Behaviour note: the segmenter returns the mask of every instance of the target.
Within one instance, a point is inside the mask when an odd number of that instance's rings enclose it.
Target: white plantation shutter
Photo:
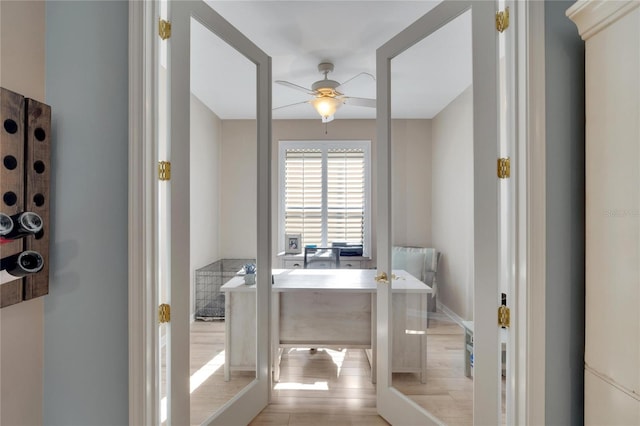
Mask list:
[[[311,244],[322,245],[322,152],[318,149],[303,150],[299,149],[287,149],[285,156],[285,229],[287,234],[294,233],[302,234],[302,245]]]
[[[369,187],[368,176],[369,158],[368,149],[370,141],[320,142],[288,142],[281,142],[280,156],[281,166],[281,224],[284,234],[302,234],[302,245],[313,244],[320,246],[330,246],[333,242],[340,241],[362,244],[367,252],[368,208]]]
[[[344,241],[362,244],[364,240],[365,198],[365,166],[364,149],[329,149],[327,156],[327,241],[329,245],[335,241]]]

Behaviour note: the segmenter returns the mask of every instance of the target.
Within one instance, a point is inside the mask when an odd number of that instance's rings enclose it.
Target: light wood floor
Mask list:
[[[363,350],[350,350],[334,351],[319,348],[315,354],[306,349],[293,349],[284,354],[281,364],[281,380],[272,393],[272,403],[255,418],[251,425],[387,425],[385,421],[376,414],[375,399],[375,387],[370,380],[370,368]],[[464,376],[463,361],[463,331],[459,326],[441,315],[430,321],[428,331],[427,384],[421,384],[416,374],[393,374],[393,385],[448,425],[472,425],[473,380]],[[193,323],[191,331],[191,362],[192,384],[197,376],[202,382],[191,394],[191,424],[201,424],[217,409],[253,379],[254,373],[233,372],[231,382],[224,382],[223,366],[211,361],[224,350],[224,323],[219,321]]]

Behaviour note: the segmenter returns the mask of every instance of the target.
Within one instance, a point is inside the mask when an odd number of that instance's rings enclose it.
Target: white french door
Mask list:
[[[401,384],[393,371],[398,351],[394,349],[394,332],[426,338],[429,346],[429,329],[426,309],[406,313],[406,321],[418,325],[409,330],[394,328],[393,296],[392,249],[393,245],[412,245],[411,232],[395,232],[402,222],[403,211],[417,208],[410,195],[403,198],[394,192],[400,188],[394,183],[399,167],[394,167],[394,156],[408,147],[396,146],[392,121],[394,117],[394,79],[407,78],[395,72],[407,55],[412,55],[424,84],[434,84],[433,97],[438,95],[438,87],[444,81],[455,81],[466,89],[443,105],[443,110],[431,120],[431,147],[428,160],[423,162],[404,151],[404,157],[415,160],[415,168],[431,168],[447,178],[431,184],[432,199],[441,199],[441,205],[432,204],[425,217],[434,215],[428,227],[443,254],[439,272],[444,268],[450,279],[438,289],[438,302],[456,304],[450,307],[463,320],[473,320],[472,360],[473,381],[461,373],[457,383],[468,384],[473,394],[473,407],[462,408],[472,411],[474,425],[501,425],[501,371],[500,330],[496,321],[500,297],[498,274],[498,182],[496,174],[496,160],[498,156],[498,70],[497,33],[495,27],[496,1],[445,0],[377,50],[377,111],[378,115],[377,176],[377,261],[379,275],[386,273],[390,282],[379,281],[377,296],[377,330],[378,362],[377,411],[393,425],[444,424],[452,421],[436,404],[426,407],[415,397],[411,399],[406,383]],[[450,289],[464,281],[467,285],[459,299]],[[405,166],[402,177],[408,180],[414,170]],[[447,62],[460,52],[467,54],[458,62]],[[450,164],[441,164],[439,158],[451,158]],[[457,271],[462,279],[454,280],[451,275]],[[443,188],[448,188],[445,194],[435,195]],[[463,350],[457,355],[462,366]],[[445,228],[451,229],[448,235],[441,235]],[[456,145],[457,152],[446,152]],[[435,379],[427,374],[426,383]],[[453,80],[442,79],[444,73]],[[450,210],[441,210],[445,204]]]
[[[190,394],[216,371],[220,377],[225,357],[221,351],[196,372],[190,371],[190,341],[192,264],[191,259],[192,228],[202,229],[201,221],[214,220],[209,212],[192,212],[193,198],[200,195],[192,189],[198,184],[203,191],[214,191],[215,182],[193,182],[191,171],[194,146],[191,131],[194,120],[193,75],[206,67],[203,57],[215,58],[218,67],[233,66],[219,58],[231,51],[243,68],[239,74],[248,76],[237,88],[256,88],[248,101],[255,103],[255,114],[250,118],[255,124],[255,142],[251,139],[243,158],[254,158],[252,162],[239,164],[247,169],[246,176],[256,176],[255,181],[248,182],[237,191],[242,193],[246,207],[242,213],[255,210],[253,218],[256,222],[246,227],[254,230],[243,237],[242,247],[250,247],[251,256],[257,264],[257,286],[254,310],[256,321],[241,333],[255,349],[255,356],[244,366],[249,379],[246,384],[237,375],[226,382],[220,381],[210,398],[212,401],[221,394],[227,399],[205,420],[203,424],[247,424],[268,404],[270,388],[269,312],[271,291],[270,214],[271,84],[271,58],[213,10],[205,1],[192,1],[170,1],[168,15],[171,25],[171,36],[168,42],[168,121],[170,126],[167,151],[171,165],[171,179],[163,184],[169,185],[168,207],[169,281],[169,295],[171,302],[171,316],[166,366],[168,387],[166,396],[167,424],[176,425],[190,424]],[[198,238],[217,239],[213,250],[218,259],[233,251],[224,245],[223,228],[216,232],[198,235]],[[238,159],[222,158],[210,158],[210,167],[224,169],[225,164],[237,163]],[[221,145],[213,150],[222,156],[227,154]],[[232,84],[211,78],[210,84]],[[223,171],[212,175],[225,179]],[[217,137],[211,133],[210,138],[213,144]],[[231,339],[227,330],[226,342]]]

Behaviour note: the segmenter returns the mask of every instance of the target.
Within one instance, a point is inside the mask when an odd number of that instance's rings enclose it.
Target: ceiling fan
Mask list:
[[[308,103],[312,105],[320,115],[323,123],[328,123],[334,119],[334,115],[337,109],[344,104],[358,106],[376,108],[376,100],[368,98],[350,97],[345,95],[339,91],[345,84],[362,75],[366,75],[375,80],[375,78],[372,74],[365,72],[360,73],[342,83],[327,78],[327,75],[335,69],[333,63],[323,62],[318,65],[318,70],[324,75],[324,79],[319,80],[313,83],[310,89],[295,84],[287,81],[277,80],[274,82],[297,90],[298,90],[314,97],[306,101],[299,102],[274,108],[274,110],[301,104]]]

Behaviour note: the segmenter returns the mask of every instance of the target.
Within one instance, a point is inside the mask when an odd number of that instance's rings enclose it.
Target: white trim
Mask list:
[[[545,309],[546,299],[546,159],[545,86],[545,49],[544,2],[521,2],[516,14],[518,43],[517,87],[518,93],[518,158],[517,189],[517,263],[516,280],[520,291],[518,295],[518,309],[513,317],[518,324],[517,344],[519,357],[515,373],[517,379],[515,414],[516,424],[545,424],[545,373],[546,339],[545,335],[546,319]]]
[[[612,387],[625,394],[636,401],[640,402],[640,395],[633,389],[624,386],[612,378],[593,368],[585,362],[585,374],[591,374],[604,382],[608,385]]]
[[[521,311],[520,294],[520,288],[517,284],[518,256],[518,198],[520,194],[518,190],[518,184],[521,171],[519,165],[524,150],[519,149],[517,132],[518,128],[517,114],[519,110],[518,99],[518,76],[517,72],[518,56],[518,9],[523,7],[517,0],[506,0],[504,5],[510,8],[512,17],[511,30],[504,32],[505,64],[505,94],[507,107],[505,112],[506,128],[506,153],[500,154],[512,157],[513,166],[511,179],[507,179],[502,185],[506,185],[506,206],[501,205],[501,213],[506,208],[507,219],[506,239],[501,238],[501,242],[506,244],[506,259],[500,259],[501,273],[505,280],[507,297],[507,304],[513,313]],[[526,362],[527,352],[518,345],[518,340],[525,325],[514,318],[510,327],[507,331],[506,354],[505,408],[507,425],[518,424],[518,415],[521,406],[518,391],[520,387],[520,377],[518,373],[521,369],[521,365]]]
[[[155,389],[157,381],[154,361],[157,343],[157,335],[155,328],[155,301],[154,234],[155,225],[153,205],[155,197],[152,184],[155,174],[153,158],[153,110],[145,106],[154,105],[152,68],[153,64],[153,4],[149,2],[134,2],[129,2],[129,187],[128,247],[129,255],[128,295],[129,301],[128,315],[129,327],[129,424],[159,424],[159,408]]]
[[[440,302],[441,301],[436,301],[436,310],[441,312],[447,316],[452,320],[462,327],[463,327],[463,323],[464,319],[458,315],[453,311],[445,305]]]
[[[577,26],[581,37],[585,41],[614,23],[627,14],[640,6],[639,0],[628,0],[624,1],[620,0],[613,1],[591,0],[579,0],[567,10],[566,14]]]
[[[498,216],[498,179],[494,171],[499,151],[498,110],[498,34],[494,26],[485,23],[495,20],[495,5],[485,2],[472,2],[473,66],[473,118],[474,140],[473,144],[474,208],[474,273],[474,379],[473,388],[474,392],[473,417],[474,424],[501,424],[501,370],[500,329],[495,322],[499,295],[498,271],[499,263]]]

